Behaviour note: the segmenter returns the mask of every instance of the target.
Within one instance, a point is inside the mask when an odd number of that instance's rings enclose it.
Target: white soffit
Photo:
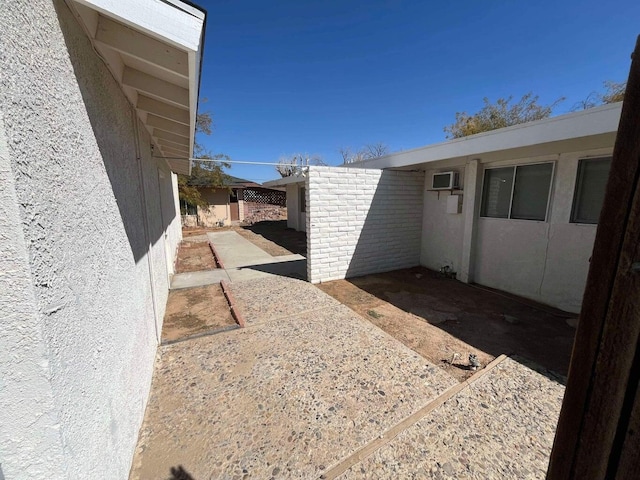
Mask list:
[[[155,155],[166,157],[171,168],[175,173],[190,174],[193,151],[203,37],[206,13],[191,5],[177,0],[73,0],[73,5],[96,50],[102,57],[131,103],[135,106],[138,116],[156,143]],[[181,147],[173,149],[174,143]]]

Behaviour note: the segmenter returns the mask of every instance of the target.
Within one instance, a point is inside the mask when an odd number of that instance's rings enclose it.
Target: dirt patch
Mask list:
[[[164,321],[162,336],[162,343],[169,342],[194,335],[236,325],[231,315],[228,304],[219,284],[200,287],[170,291]]]
[[[217,268],[214,257],[210,248],[208,241],[200,241],[196,242],[188,241],[182,241],[179,247],[176,264],[176,273],[181,273],[208,270]]]
[[[279,256],[295,254],[306,256],[306,233],[287,228],[285,219],[281,221],[266,221],[258,222],[252,225],[211,228],[183,228],[183,236],[186,242],[195,237],[198,238],[206,235],[207,232],[213,232],[229,230],[233,230],[272,256]]]
[[[523,300],[473,287],[454,280],[443,278],[436,273],[423,268],[416,268],[324,283],[317,286],[415,351],[439,366],[459,380],[465,380],[474,372],[469,369],[469,354],[475,354],[483,366],[502,353],[521,355],[560,375],[567,373],[575,329],[567,325],[566,320],[571,314]]]
[[[292,252],[281,246],[246,228],[242,227],[235,227],[232,229],[243,237],[269,254],[269,255],[276,256],[290,255]]]

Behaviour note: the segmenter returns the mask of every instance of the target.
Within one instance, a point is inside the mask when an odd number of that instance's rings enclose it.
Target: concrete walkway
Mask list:
[[[282,276],[302,279],[306,279],[306,260],[304,256],[295,254],[280,256],[272,256],[249,241],[234,231],[208,232],[207,239],[213,244],[225,267],[224,269],[184,273],[174,275],[171,282],[171,289],[189,288],[217,283],[221,280],[233,281],[242,281],[265,277]]]
[[[151,392],[129,479],[200,480],[204,479],[425,478],[542,478],[546,469],[564,388],[552,377],[519,360],[506,359],[478,375],[476,382],[463,384],[310,283],[257,270],[256,265],[286,265],[249,247],[241,253],[234,252],[235,236],[214,234],[212,240],[228,267],[226,273],[256,270],[248,279],[236,278],[230,286],[246,321],[247,327],[160,347]]]

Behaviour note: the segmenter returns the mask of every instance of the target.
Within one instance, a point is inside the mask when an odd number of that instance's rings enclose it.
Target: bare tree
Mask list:
[[[612,103],[623,101],[626,88],[626,82],[615,82],[610,80],[604,81],[605,93],[600,94],[600,98],[603,104],[607,104]]]
[[[616,82],[609,80],[603,82],[604,92],[599,92],[593,91],[583,100],[578,102],[572,107],[572,111],[584,110],[598,106],[622,101],[624,99],[624,95],[626,88],[626,82]]]
[[[353,151],[350,147],[342,147],[339,151],[342,156],[344,165],[380,157],[389,153],[389,147],[385,144],[381,142],[378,142],[374,144],[367,144],[357,151]]]
[[[321,156],[315,154],[311,155],[306,153],[296,153],[289,156],[280,158],[275,168],[278,173],[283,177],[298,176],[302,174],[305,168],[311,165],[318,166],[318,165],[322,166],[326,165]]]

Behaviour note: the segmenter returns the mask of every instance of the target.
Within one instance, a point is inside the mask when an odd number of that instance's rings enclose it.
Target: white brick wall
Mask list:
[[[420,265],[424,173],[336,167],[310,167],[307,179],[307,261],[309,282],[316,283]]]

